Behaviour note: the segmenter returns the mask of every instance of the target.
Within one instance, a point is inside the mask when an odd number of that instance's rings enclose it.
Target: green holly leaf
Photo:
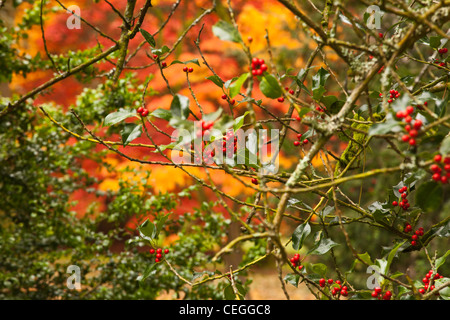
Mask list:
[[[230,41],[235,42],[237,43],[242,41],[240,34],[236,28],[231,24],[225,21],[221,20],[219,20],[212,28],[213,34],[223,41]]]
[[[145,30],[140,28],[139,30],[142,35],[147,42],[149,43],[151,47],[155,47],[156,43],[154,38],[150,33]]]
[[[130,142],[137,138],[141,136],[142,132],[142,126],[141,124],[137,125],[133,123],[126,123],[125,125],[124,123],[124,128],[122,129],[121,134],[123,145],[123,146],[127,146]]]
[[[178,94],[176,94],[173,99],[170,108],[172,116],[183,120],[188,118],[190,110],[189,109],[189,98],[185,96]]]
[[[299,250],[302,246],[305,239],[307,238],[311,231],[311,227],[307,222],[306,224],[302,224],[297,227],[292,235],[292,245],[294,249],[295,250]]]
[[[277,80],[273,75],[267,73],[265,74],[264,74],[259,86],[259,87],[261,91],[266,97],[270,98],[275,99],[281,96],[283,93],[282,89],[279,84]]]
[[[111,126],[116,124],[130,117],[135,116],[136,116],[136,111],[134,110],[119,109],[119,110],[110,114],[109,114],[105,117],[104,124],[106,126]]]

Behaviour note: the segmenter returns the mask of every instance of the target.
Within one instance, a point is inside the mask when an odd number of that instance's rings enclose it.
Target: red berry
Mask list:
[[[268,68],[266,64],[262,64],[260,67],[260,70],[263,72],[265,72]]]
[[[409,143],[411,146],[415,146],[417,142],[416,141],[415,139],[411,139],[410,138]]]
[[[406,135],[403,135],[401,139],[402,139],[403,142],[408,142],[410,140],[410,136],[408,134],[404,134]]]
[[[408,115],[407,115],[404,120],[406,121],[404,122],[410,123],[412,121],[412,117]]]
[[[434,175],[433,173],[432,179],[436,181],[440,181],[441,179],[441,177],[439,173],[435,173]]]
[[[299,141],[295,141],[293,142],[294,146],[299,146],[300,144],[300,142]]]
[[[418,239],[418,236],[415,234],[411,236],[411,239],[415,241],[419,240]]]
[[[393,201],[392,204],[394,206],[398,206],[398,202],[397,201]]]
[[[416,119],[418,120],[415,120],[414,124],[414,128],[418,130],[420,129],[423,124],[421,120],[420,119]]]
[[[416,246],[417,242],[416,244],[416,241],[411,241],[411,245],[414,246]]]
[[[170,253],[169,252],[169,249],[165,249],[164,252],[166,254]]]
[[[408,106],[406,109],[406,113],[409,115],[413,113],[414,112],[414,108],[412,106]]]
[[[293,95],[294,94],[294,90],[290,89],[292,90],[289,90],[289,94]]]
[[[341,295],[345,297],[348,296],[348,292],[345,290],[341,290]]]
[[[195,70],[191,67],[189,69],[188,67],[188,72],[191,73]]]
[[[326,280],[323,278],[322,277],[319,281],[319,285],[322,287],[324,287],[326,283]]]
[[[448,180],[447,176],[441,176],[441,182],[444,184],[448,183]]]
[[[419,293],[424,294],[425,293],[425,289],[421,288],[417,291],[419,291]]]
[[[158,58],[158,55],[154,54],[153,53],[153,58],[156,59]]]
[[[231,99],[229,103],[232,105],[233,105],[235,104],[235,100],[233,98],[232,101]]]
[[[383,33],[379,33],[379,37],[382,38],[383,37]]]
[[[162,253],[162,249],[160,248],[159,247],[156,251],[156,253]]]
[[[307,144],[308,143],[308,139],[304,139],[303,142],[303,144]]]
[[[445,157],[443,162],[445,163],[443,164],[450,164],[450,157]]]
[[[225,94],[224,94],[220,97],[225,100],[227,99],[227,95]]]
[[[435,173],[440,173],[441,171],[441,169],[438,165],[434,164],[430,166],[430,170]]]
[[[335,281],[332,279],[328,279],[328,284],[332,285],[331,284]]]
[[[136,109],[137,113],[139,113],[139,114],[143,112],[144,108],[143,107],[139,107],[138,109],[137,107],[137,111]]]
[[[442,156],[439,154],[438,154],[434,156],[434,161],[438,163],[442,161]]]
[[[249,42],[251,43],[253,40],[254,39],[250,36],[249,35],[247,39],[248,41]]]
[[[154,254],[155,252],[155,250],[153,248],[149,250],[150,255],[151,254]]]
[[[389,100],[386,102],[391,103],[394,101],[392,99],[387,99]]]
[[[162,254],[161,253],[157,253],[156,256],[156,258],[161,259],[162,258]]]
[[[183,67],[182,71],[183,69],[183,72],[188,72],[188,67]]]
[[[301,121],[301,118],[298,116],[297,116],[294,118],[298,121]]]
[[[161,259],[157,258],[155,260],[156,263],[160,262],[160,260]]]
[[[146,117],[148,115],[149,111],[146,109],[144,109],[141,114],[142,117]]]
[[[252,181],[252,184],[258,185],[258,180],[256,178],[252,178],[251,183]]]
[[[167,64],[164,60],[161,64],[161,65],[163,68],[167,67]]]
[[[376,298],[378,295],[379,294],[375,291],[373,291],[371,295],[372,297]]]
[[[429,283],[429,279],[425,277],[425,278],[422,279],[422,281],[424,284],[428,284]]]
[[[418,133],[418,131],[414,129],[413,129],[409,131],[410,136],[414,138],[415,137],[417,137]]]
[[[256,76],[257,74],[257,70],[255,69],[254,68],[251,72],[253,76]]]
[[[381,288],[380,287],[376,287],[375,289],[374,287],[374,292],[378,293],[377,294],[381,293]]]
[[[450,164],[446,164],[444,167],[444,170],[448,172],[450,172]]]
[[[297,139],[299,139],[300,140],[302,136],[302,134],[300,133],[298,134],[297,135]]]
[[[281,97],[277,99],[279,103],[280,102],[284,102],[284,97]]]
[[[408,133],[411,129],[411,127],[408,123],[405,127],[405,129]]]

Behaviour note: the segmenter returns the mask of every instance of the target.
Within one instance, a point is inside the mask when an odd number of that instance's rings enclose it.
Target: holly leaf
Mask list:
[[[127,146],[130,142],[137,138],[141,136],[142,132],[142,126],[141,124],[137,125],[133,123],[126,123],[123,128],[121,132],[122,142],[123,142],[123,146]]]
[[[236,96],[240,91],[243,84],[245,82],[249,75],[249,73],[244,73],[234,82],[229,86],[229,97],[232,98]]]
[[[334,247],[340,245],[328,238],[322,238],[308,253],[308,255],[322,255],[326,253]]]
[[[150,33],[145,30],[140,28],[139,30],[142,35],[147,42],[149,43],[151,47],[155,47],[156,43],[154,38]]]
[[[173,99],[170,108],[172,116],[183,120],[188,118],[189,114],[189,98],[185,96],[178,94],[176,94]]]
[[[292,273],[290,273],[286,275],[283,280],[287,283],[288,283],[296,287],[298,287],[299,279],[300,279],[300,275]]]
[[[442,201],[443,195],[443,191],[442,186],[434,181],[428,181],[421,184],[418,188],[416,194],[416,204],[426,212],[432,212],[436,210],[440,207]]]
[[[159,108],[155,110],[150,114],[153,116],[157,118],[160,118],[165,120],[169,122],[172,117],[172,112],[169,110],[164,109],[160,108]]]
[[[179,60],[175,60],[170,63],[170,66],[176,64],[182,64],[186,65],[190,63],[193,63],[199,66],[200,66],[200,64],[198,60],[199,59],[191,59],[193,60],[184,61],[184,62]]]
[[[270,98],[275,99],[281,96],[283,93],[282,89],[279,84],[277,80],[273,75],[269,74],[264,74],[259,86],[259,87],[261,91],[266,97]]]
[[[297,227],[292,235],[292,245],[294,249],[295,250],[299,250],[302,246],[305,239],[307,238],[311,231],[311,227],[307,222],[306,224],[302,224]]]
[[[230,41],[235,42],[237,43],[242,41],[242,39],[237,29],[231,24],[225,21],[221,20],[220,19],[212,28],[213,34],[223,41]]]
[[[105,117],[104,124],[106,126],[111,126],[116,124],[130,117],[135,116],[136,116],[136,111],[134,110],[119,109],[119,110],[110,114],[109,114]]]
[[[221,78],[215,75],[211,76],[205,78],[211,81],[218,86],[218,87],[223,88],[224,84],[224,82],[220,79]]]
[[[233,128],[234,132],[235,132],[241,128],[244,122],[244,120],[245,116],[250,112],[246,111],[242,116],[237,117],[234,121]]]

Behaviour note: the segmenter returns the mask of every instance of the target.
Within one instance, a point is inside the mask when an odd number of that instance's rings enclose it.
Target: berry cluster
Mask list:
[[[253,76],[261,76],[268,68],[263,59],[259,59],[255,57],[255,58],[252,59],[251,68],[251,72]]]
[[[442,155],[438,154],[434,157],[434,162],[436,162],[437,163],[431,165],[429,169],[433,172],[432,178],[434,181],[443,183],[444,184],[448,183],[448,182],[450,178],[450,157],[448,156],[443,159]],[[442,169],[440,165],[442,165],[443,162],[443,170],[447,172],[446,173],[445,176],[442,172]]]
[[[396,90],[393,90],[393,89],[389,91],[389,98],[387,102],[390,103],[391,103],[396,99],[400,97],[400,93]],[[383,94],[381,93],[379,95],[381,98]]]
[[[289,94],[293,95],[294,94],[294,90],[290,89],[287,87],[284,88],[286,92],[287,91]]]
[[[416,247],[417,243],[419,237],[424,235],[424,230],[421,226],[419,229],[415,231],[415,232],[411,237],[411,245]]]
[[[383,299],[384,300],[390,300],[392,296],[392,292],[390,291],[386,291],[383,296],[382,289],[379,287],[375,287],[371,295],[374,298],[378,298],[379,300]]]
[[[436,273],[433,277],[433,270],[429,270],[429,271],[426,275],[422,280],[423,284],[424,282],[424,287],[418,290],[422,295],[426,293],[428,290],[431,291],[435,289],[435,286],[431,283],[435,280],[443,278],[443,276]],[[439,292],[435,294],[438,296],[439,294]]]
[[[183,72],[190,73],[191,73],[195,70],[191,67],[187,68],[189,67],[183,67]]]
[[[407,198],[408,194],[407,193],[408,188],[405,186],[399,189],[399,193],[401,193],[401,198],[402,200],[400,202],[394,201],[392,203],[393,206],[400,206],[403,210],[407,210],[410,206],[410,205]]]
[[[136,108],[138,109],[136,110],[138,114],[139,114],[143,117],[146,117],[148,115],[149,111],[146,109],[142,107],[138,107],[140,108]]]
[[[234,105],[236,101],[233,99],[230,100],[226,94],[224,94],[220,97],[224,100],[226,100],[232,105]]]
[[[302,145],[306,145],[309,141],[308,139],[302,139],[304,140],[300,142],[301,138],[302,138],[302,134],[298,133],[300,134],[297,134],[297,139],[299,139],[293,142],[294,146],[300,146],[302,143]]]
[[[327,285],[331,286],[334,282],[335,284],[336,282],[337,286],[333,286],[331,290],[331,294],[334,296],[339,295],[341,295],[345,297],[348,296],[348,290],[347,286],[341,286],[341,281],[339,280],[333,281],[335,280],[331,279],[326,280],[323,278],[322,277],[319,281],[319,283],[320,287],[324,287]]]
[[[448,49],[446,48],[442,48],[438,50],[438,53],[442,55],[443,54],[447,53],[448,51]]]
[[[402,120],[406,123],[405,128],[405,129],[408,133],[403,135],[401,138],[402,141],[405,142],[409,143],[409,145],[414,146],[418,143],[417,142],[415,138],[419,135],[419,131],[424,123],[419,119],[417,119],[412,123],[413,119],[411,116],[414,112],[414,107],[410,106],[408,106],[405,110],[396,112],[396,117],[399,119],[404,119]]]
[[[161,261],[163,257],[163,251],[165,255],[169,253],[169,249],[164,249],[164,251],[160,248],[156,249],[156,250],[152,248],[149,251],[149,252],[152,256],[156,251],[155,262],[157,263]]]
[[[296,268],[298,264],[298,269],[301,270],[302,270],[303,266],[301,265],[300,264],[300,255],[297,253],[290,259],[290,263],[291,262],[293,267]]]

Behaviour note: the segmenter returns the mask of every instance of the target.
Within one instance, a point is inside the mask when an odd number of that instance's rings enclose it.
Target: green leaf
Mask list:
[[[445,116],[447,111],[447,106],[450,95],[447,90],[447,92],[444,98],[442,99],[436,99],[435,102],[435,113],[441,118]]]
[[[161,231],[164,226],[164,225],[167,220],[170,213],[165,215],[160,218],[159,219],[156,224],[156,228],[154,230],[154,234],[152,238],[157,239]]]
[[[386,272],[388,271],[393,260],[396,255],[399,248],[407,242],[407,240],[403,240],[405,241],[399,243],[395,246],[394,247],[390,252],[388,256],[387,261]]]
[[[145,30],[140,28],[139,30],[142,35],[145,39],[150,45],[151,47],[155,47],[156,43],[154,38],[150,33]]]
[[[244,119],[247,114],[249,114],[249,112],[247,111],[241,116],[237,117],[234,121],[233,128],[234,132],[235,132],[241,128],[244,122]]]
[[[281,96],[283,93],[282,89],[279,84],[277,80],[273,75],[267,73],[265,74],[264,74],[259,86],[259,87],[261,91],[266,97],[270,98],[275,99]]]
[[[225,300],[236,300],[236,296],[232,287],[231,284],[224,288],[224,294]]]
[[[398,121],[394,120],[391,114],[386,115],[386,121],[382,123],[380,123],[373,125],[369,128],[368,134],[369,136],[385,134],[391,132],[399,132],[404,129],[399,125]]]
[[[156,265],[155,261],[150,259],[149,264],[146,268],[142,276],[139,281],[142,282],[146,280],[150,275],[152,270],[153,270]]]
[[[317,274],[324,278],[325,278],[327,271],[327,267],[326,265],[321,263],[316,263],[318,264],[314,264],[310,265],[310,268],[312,272]]]
[[[311,227],[307,222],[306,224],[302,224],[297,227],[293,233],[291,238],[292,242],[292,247],[293,245],[294,250],[299,250],[302,246],[305,239],[307,238],[311,231]]]
[[[367,264],[369,265],[373,265],[373,263],[367,251],[366,253],[362,254],[358,254],[358,257]]]
[[[155,55],[160,56],[164,55],[164,54],[169,52],[171,50],[166,46],[161,47],[163,48],[157,49],[152,49],[152,54],[157,54]]]
[[[326,91],[326,90],[323,86],[319,86],[321,87],[315,88],[313,90],[313,99],[317,101],[320,101],[322,99],[323,95]]]
[[[186,65],[190,63],[193,63],[199,66],[200,66],[200,64],[198,60],[199,59],[191,59],[193,60],[184,61],[184,62],[179,60],[175,60],[170,63],[170,66],[176,64],[182,64]]]
[[[441,41],[441,37],[437,36],[431,36],[429,40],[430,40],[430,45],[431,47],[436,49],[440,47]]]
[[[326,253],[332,248],[339,245],[339,244],[335,242],[328,238],[323,238],[308,252],[308,256],[309,254],[314,255],[322,255]]]
[[[298,287],[299,279],[300,279],[300,275],[292,273],[288,273],[284,278],[284,281],[287,283],[289,283],[294,286],[297,287]]]
[[[443,191],[442,186],[434,181],[427,181],[419,186],[416,193],[416,204],[426,212],[432,212],[436,210],[440,207],[443,197]]]
[[[313,89],[317,88],[322,87],[324,86],[326,81],[330,75],[330,73],[326,70],[321,67],[318,71],[312,78],[312,87]]]
[[[135,116],[136,116],[136,111],[134,110],[119,109],[118,111],[112,113],[107,115],[105,118],[104,125],[106,126],[110,126],[118,123],[130,117]]]
[[[441,144],[439,151],[442,155],[446,155],[450,154],[450,135],[446,137],[445,137]]]
[[[206,121],[207,122],[212,121],[216,121],[218,119],[222,112],[222,109],[218,109],[218,110],[212,113],[206,114],[203,116],[202,120]]]
[[[160,118],[165,120],[168,121],[172,118],[172,114],[170,110],[162,109],[163,108],[159,108],[155,110],[150,114],[153,116],[157,118]]]
[[[441,265],[442,266],[445,262],[447,257],[450,253],[450,250],[447,250],[447,251],[444,255],[437,259],[436,260],[435,267],[437,271]]]
[[[229,86],[229,97],[232,98],[236,96],[240,91],[242,86],[246,80],[249,76],[249,73],[244,73],[234,82]]]
[[[143,235],[151,239],[153,239],[153,235],[155,230],[155,226],[154,225],[150,220],[147,219],[140,225],[139,230]]]
[[[224,82],[220,79],[221,78],[215,75],[211,76],[205,78],[211,81],[218,86],[218,87],[223,88]]]
[[[237,29],[231,24],[222,20],[219,20],[212,28],[213,34],[223,41],[230,41],[235,42],[237,43],[242,41],[241,37]]]
[[[123,146],[127,146],[130,142],[137,138],[141,136],[142,132],[142,126],[141,124],[137,125],[132,123],[126,123],[123,128],[121,132],[122,142],[123,142]]]
[[[448,286],[439,291],[440,297],[445,300],[450,300],[450,287]],[[444,277],[445,278],[437,279],[435,282],[435,286],[436,288],[442,286],[442,285],[450,280],[450,278]]]
[[[176,94],[173,99],[170,108],[173,117],[176,117],[182,119],[187,119],[189,115],[189,98],[185,96],[178,94]]]

